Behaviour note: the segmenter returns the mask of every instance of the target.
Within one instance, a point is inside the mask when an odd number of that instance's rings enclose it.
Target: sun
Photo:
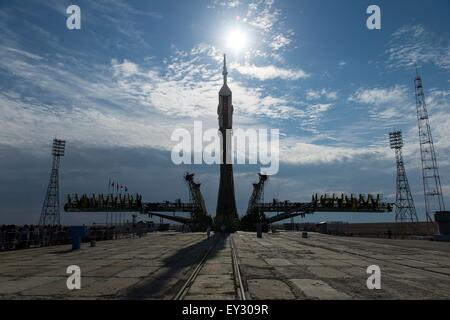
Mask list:
[[[248,40],[246,33],[243,30],[239,29],[234,29],[229,32],[227,36],[226,43],[226,44],[228,48],[233,50],[236,52],[238,52],[245,48],[247,44]]]

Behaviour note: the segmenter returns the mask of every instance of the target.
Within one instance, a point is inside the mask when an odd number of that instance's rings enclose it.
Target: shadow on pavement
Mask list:
[[[224,248],[229,237],[229,234],[215,234],[209,239],[205,239],[199,242],[179,250],[171,256],[163,260],[164,265],[147,279],[127,289],[124,293],[125,299],[172,299],[182,287],[208,250],[212,245],[214,246],[208,255],[207,259],[213,258]]]

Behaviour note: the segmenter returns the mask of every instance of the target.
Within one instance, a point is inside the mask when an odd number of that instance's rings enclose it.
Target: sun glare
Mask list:
[[[248,39],[247,40],[247,35],[242,30],[236,29],[229,32],[227,38],[227,47],[237,52],[241,50],[246,47]]]

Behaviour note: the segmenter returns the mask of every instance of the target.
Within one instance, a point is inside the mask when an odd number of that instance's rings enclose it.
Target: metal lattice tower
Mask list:
[[[268,178],[268,176],[259,173],[259,179],[258,183],[254,183],[253,186],[253,191],[248,203],[247,214],[253,214],[255,210],[258,207],[256,206],[262,202],[263,202],[264,196],[264,187],[266,182]]]
[[[60,225],[59,193],[59,171],[60,157],[64,156],[65,146],[66,141],[62,140],[54,139],[52,149],[53,161],[51,173],[49,182],[40,217],[39,225]]]
[[[437,211],[443,211],[445,210],[439,173],[436,158],[429,120],[428,112],[426,106],[422,82],[422,80],[416,69],[415,86],[415,91],[417,112],[419,135],[421,157],[423,180],[423,184],[425,199],[425,205],[427,221],[432,222],[433,221],[432,216]]]
[[[396,203],[395,216],[396,222],[418,222],[418,219],[413,199],[411,193],[403,161],[402,150],[403,145],[402,132],[400,131],[389,132],[390,143],[390,147],[395,150],[397,172],[396,185]]]

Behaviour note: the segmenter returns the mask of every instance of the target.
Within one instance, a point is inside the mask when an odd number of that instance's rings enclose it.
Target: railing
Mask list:
[[[382,202],[380,195],[373,196],[369,194],[366,198],[360,194],[358,198],[353,195],[349,197],[342,195],[339,197],[323,195],[319,197],[316,195],[312,197],[312,201],[308,203],[284,201],[279,201],[275,199],[270,203],[262,203],[257,205],[258,210],[262,212],[272,212],[291,213],[298,212],[298,213],[329,212],[391,212],[394,204]]]
[[[0,230],[0,251],[6,251],[23,249],[50,246],[67,244],[71,243],[71,238],[67,227],[59,227],[59,229],[50,228],[50,230],[46,227],[36,227],[35,229],[23,230],[23,228],[11,228],[4,230]],[[130,224],[120,226],[104,227],[91,227],[87,236],[81,240],[84,242],[88,242],[92,240],[98,241],[118,239],[143,235],[150,231],[147,226],[134,226]]]
[[[139,194],[133,196],[128,194],[115,196],[111,195],[96,195],[88,196],[85,194],[79,197],[79,195],[67,195],[67,201],[64,206],[64,210],[67,212],[138,212],[142,213],[161,212],[187,212],[192,213],[202,209],[195,203],[188,202],[188,203],[183,202],[179,199],[173,202],[168,201],[160,202],[151,202],[143,203]]]
[[[67,200],[64,206],[65,211],[69,212],[74,211],[115,211],[119,210],[123,211],[138,212],[142,211],[142,201],[141,203],[142,196],[138,194],[134,195],[126,194],[112,195],[114,194],[106,195],[101,194],[89,196],[85,194],[80,196],[76,194],[72,195],[67,195]]]

